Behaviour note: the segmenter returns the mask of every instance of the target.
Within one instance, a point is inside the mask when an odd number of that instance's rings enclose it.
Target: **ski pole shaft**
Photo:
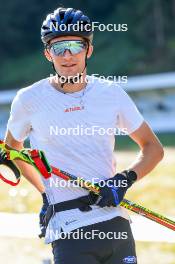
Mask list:
[[[162,225],[170,229],[175,231],[175,221],[172,220],[158,213],[151,211],[151,210],[144,207],[128,200],[127,199],[123,199],[119,206],[121,206],[127,209],[145,217]],[[79,185],[84,188],[97,194],[99,194],[99,192],[100,188],[96,185],[92,184],[88,181],[88,182],[71,174],[59,169],[52,166],[52,173],[64,179],[65,180],[71,180],[78,181]]]

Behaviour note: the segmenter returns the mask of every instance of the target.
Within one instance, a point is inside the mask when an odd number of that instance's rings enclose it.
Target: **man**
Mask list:
[[[24,175],[38,190],[42,194],[44,203],[41,213],[41,225],[43,229],[43,217],[49,204],[53,214],[47,213],[47,227],[45,239],[46,243],[52,243],[55,264],[85,263],[98,264],[102,263],[106,264],[137,263],[134,240],[132,234],[127,213],[119,205],[128,189],[135,181],[140,179],[150,172],[163,157],[163,150],[159,141],[138,111],[131,99],[116,83],[105,81],[101,83],[98,78],[86,75],[87,60],[92,54],[93,50],[92,41],[94,32],[85,29],[85,25],[90,24],[90,19],[80,11],[70,8],[59,8],[52,13],[48,15],[44,21],[41,30],[41,37],[45,47],[44,55],[52,64],[55,71],[55,76],[41,80],[24,89],[19,90],[13,102],[5,140],[12,148],[21,149],[25,138],[29,135],[32,148],[43,150],[50,163],[68,172],[90,181],[94,180],[102,185],[99,197],[81,188],[70,184],[63,187],[59,184],[53,184],[60,182],[56,176],[52,175],[52,181],[42,179],[42,184],[34,169],[29,169],[29,165],[17,161]],[[140,148],[140,154],[133,163],[124,172],[114,175],[113,164],[114,134],[110,131],[116,129],[127,131],[132,140],[136,142]],[[75,30],[72,25],[79,24],[83,24],[83,30]],[[84,238],[75,239],[74,234],[80,230]],[[106,236],[109,232],[113,235],[116,231],[119,237],[110,239]],[[76,128],[82,128],[79,136],[71,131]],[[97,234],[91,239],[87,238],[87,234],[92,234],[95,229]],[[106,234],[105,239],[101,239],[98,234]],[[63,240],[60,236],[61,232],[67,235]],[[66,26],[66,30],[62,31],[60,25]]]

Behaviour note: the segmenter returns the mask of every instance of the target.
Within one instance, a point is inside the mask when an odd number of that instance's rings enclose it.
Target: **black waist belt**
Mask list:
[[[93,209],[89,206],[95,204],[96,200],[97,200],[98,196],[94,195],[96,196],[89,198],[91,197],[87,196],[80,197],[76,199],[70,200],[55,204],[51,205],[48,206],[45,218],[45,226],[47,227],[50,220],[53,215],[58,212],[74,209],[78,208],[80,210],[86,212],[91,210]]]

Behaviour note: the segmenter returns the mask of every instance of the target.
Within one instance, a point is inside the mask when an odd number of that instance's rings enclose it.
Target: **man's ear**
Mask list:
[[[87,55],[88,60],[90,58],[93,52],[93,45],[90,44],[89,47]]]
[[[52,58],[49,51],[46,49],[44,49],[44,54],[48,61],[52,62]]]

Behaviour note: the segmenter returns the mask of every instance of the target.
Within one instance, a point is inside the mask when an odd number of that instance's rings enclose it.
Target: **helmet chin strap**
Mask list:
[[[53,62],[52,61],[52,66],[55,72],[61,81],[62,77],[64,77],[64,80],[66,81],[62,82],[61,83],[61,88],[63,88],[63,86],[67,83],[75,84],[76,83],[80,80],[87,66],[87,55],[89,48],[89,44],[87,41],[87,45],[88,45],[85,57],[85,66],[82,72],[77,74],[78,75],[71,78],[65,78],[65,76],[62,76],[56,71],[55,67]]]

